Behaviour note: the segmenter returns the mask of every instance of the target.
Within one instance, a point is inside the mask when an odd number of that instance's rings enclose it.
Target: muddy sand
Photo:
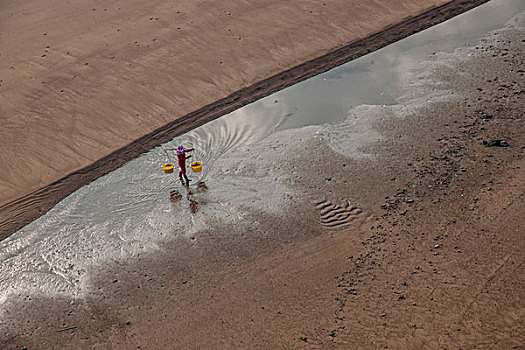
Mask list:
[[[132,262],[115,261],[93,278],[91,291],[84,300],[23,295],[4,316],[1,348],[70,349],[146,349],[163,348],[198,349],[370,349],[385,348],[408,349],[464,348],[491,349],[522,349],[525,342],[525,275],[524,256],[525,209],[524,114],[525,58],[524,49],[525,17],[523,13],[507,27],[484,37],[475,47],[456,50],[454,54],[437,54],[435,59],[420,66],[406,81],[406,94],[393,106],[374,106],[370,124],[381,136],[363,143],[360,149],[364,156],[345,156],[346,140],[337,138],[345,124],[304,129],[274,136],[281,139],[280,160],[294,167],[293,181],[287,185],[294,190],[290,207],[276,214],[255,211],[245,220],[259,224],[246,227],[225,224],[199,233],[194,240],[181,236],[153,254],[137,256]],[[321,155],[310,150],[322,148],[325,152]]]
[[[102,2],[93,0],[76,3],[53,0],[22,2],[9,0],[2,3],[0,14],[2,57],[0,65],[0,162],[5,165],[0,168],[0,238],[5,237],[44,213],[60,200],[81,186],[120,166],[143,152],[195,127],[279,89],[319,73],[481,4],[486,0],[460,0],[332,1],[328,2],[308,0],[298,1],[235,2],[201,1],[186,3],[155,1]]]

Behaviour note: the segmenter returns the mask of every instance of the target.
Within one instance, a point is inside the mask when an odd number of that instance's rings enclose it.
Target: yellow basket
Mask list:
[[[163,168],[164,173],[173,173],[174,169],[174,166],[176,166],[172,163],[167,163],[162,165],[162,170]]]
[[[194,173],[198,173],[202,171],[202,162],[200,161],[196,161],[192,163],[191,162],[190,166],[192,169]]]

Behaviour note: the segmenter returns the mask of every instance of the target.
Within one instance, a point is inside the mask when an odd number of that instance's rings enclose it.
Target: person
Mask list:
[[[182,181],[183,176],[186,181],[188,184],[191,180],[187,177],[186,172],[186,159],[190,158],[192,156],[190,155],[186,156],[185,152],[190,152],[194,150],[194,148],[191,148],[187,149],[181,145],[177,148],[176,152],[178,160],[178,164],[180,169],[179,174],[181,181]]]

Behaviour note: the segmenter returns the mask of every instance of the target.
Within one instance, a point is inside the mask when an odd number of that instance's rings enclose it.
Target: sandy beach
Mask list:
[[[235,3],[201,1],[188,4],[134,1],[124,3],[89,1],[79,5],[50,0],[37,3],[5,1],[0,12],[1,31],[2,58],[0,68],[0,112],[3,121],[0,127],[0,162],[10,165],[0,168],[0,237],[5,237],[44,213],[70,193],[149,149],[238,107],[444,20],[486,1],[483,0],[412,0],[363,2],[357,1],[338,1],[327,3],[322,1]]]
[[[4,305],[0,330],[1,349],[258,349],[434,349],[439,348],[522,349],[525,342],[525,281],[524,252],[525,165],[524,154],[525,13],[521,13],[503,28],[485,35],[481,41],[449,53],[435,53],[403,77],[403,94],[391,105],[358,106],[350,110],[344,122],[281,131],[254,145],[245,146],[242,152],[258,155],[243,162],[237,171],[250,173],[252,164],[266,164],[279,193],[285,187],[287,204],[275,210],[247,209],[243,220],[221,223],[187,236],[175,235],[152,253],[134,255],[132,260],[111,260],[90,277],[88,293],[81,298],[22,293]],[[325,15],[332,31],[324,36],[310,36],[298,25],[273,51],[264,46],[254,62],[239,53],[232,54],[229,71],[215,70],[217,77],[200,86],[196,75],[172,90],[177,95],[189,86],[188,94],[176,108],[156,99],[157,113],[144,106],[138,116],[121,117],[117,110],[138,110],[142,99],[124,100],[110,94],[142,93],[130,83],[119,92],[107,87],[106,96],[93,105],[86,96],[79,106],[87,118],[69,129],[68,137],[91,127],[85,137],[93,147],[80,161],[77,153],[62,153],[63,167],[43,171],[39,184],[23,178],[7,182],[5,202],[45,185],[114,151],[113,144],[121,147],[163,125],[171,125],[158,141],[203,122],[208,114],[184,116],[194,110],[310,58],[314,58],[352,40],[350,25],[341,8],[358,2],[336,2],[331,5],[304,1],[305,9],[326,7],[333,11]],[[406,5],[390,19],[403,18],[440,2],[402,2],[391,2],[393,8]],[[367,115],[366,132],[351,134],[356,115]],[[142,63],[135,80],[151,74],[158,61]],[[89,109],[95,115],[108,108],[114,112],[110,119],[100,116],[95,123],[88,121]],[[84,79],[113,79],[108,72],[91,71]],[[295,34],[309,44],[297,44],[292,54],[285,51]],[[113,159],[105,171],[137,151],[133,148]],[[280,7],[265,18],[286,18],[286,4]],[[53,147],[74,150],[58,133]],[[17,226],[4,218],[5,233]],[[123,134],[111,135],[110,126],[118,125]],[[42,166],[51,167],[51,161],[34,156]],[[64,117],[66,111],[55,106],[52,113]],[[83,180],[68,187],[59,182],[56,188],[77,188]],[[144,20],[156,22],[156,14],[146,15]],[[44,106],[52,95],[38,97]],[[34,149],[46,154],[35,138]],[[231,68],[249,61],[250,68]],[[41,203],[52,203],[43,191]],[[217,78],[228,71],[220,88]],[[25,218],[23,206],[13,210]],[[266,92],[280,86],[272,81]],[[266,11],[253,7],[253,16]],[[100,153],[99,142],[106,145],[105,153]],[[260,197],[276,195],[268,189]],[[371,33],[366,28],[355,38]],[[15,99],[4,108],[15,108]],[[172,122],[179,117],[188,124]],[[323,69],[313,63],[311,71]],[[154,94],[143,91],[146,100]],[[261,53],[273,52],[273,59]],[[256,61],[266,66],[250,66]]]

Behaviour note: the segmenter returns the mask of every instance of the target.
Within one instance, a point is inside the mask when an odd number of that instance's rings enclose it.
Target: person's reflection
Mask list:
[[[188,183],[181,181],[181,182],[186,190],[186,199],[188,200],[191,213],[194,214],[197,212],[199,204],[195,197],[192,189],[190,188]],[[170,193],[170,200],[172,203],[176,203],[180,201],[183,196],[180,192],[176,190],[172,190]],[[202,181],[197,183],[196,188],[198,192],[204,192],[208,190],[208,186]]]

